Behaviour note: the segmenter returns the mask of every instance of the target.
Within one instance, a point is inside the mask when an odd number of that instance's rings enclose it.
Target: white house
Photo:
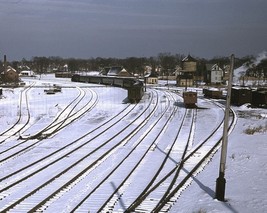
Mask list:
[[[144,76],[146,80],[146,83],[151,84],[158,84],[158,76],[156,72],[152,71],[149,73],[148,73]]]
[[[211,75],[210,73],[211,84],[219,84],[223,83],[223,70],[216,64],[214,64],[211,68]]]
[[[31,70],[23,70],[25,71],[21,71],[19,75],[20,76],[32,77],[36,77],[36,74]]]

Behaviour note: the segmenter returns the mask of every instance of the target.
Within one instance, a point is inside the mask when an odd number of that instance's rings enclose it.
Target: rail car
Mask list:
[[[240,106],[247,103],[251,103],[252,97],[252,92],[251,88],[245,87],[232,87],[231,92],[231,104],[233,105]]]
[[[127,89],[128,91],[128,100],[132,103],[136,103],[140,101],[144,93],[143,88],[143,82],[132,77],[125,77],[105,76],[86,76],[75,74],[74,74],[71,79],[74,82],[93,83],[97,84],[110,85],[117,87],[121,87]]]
[[[114,79],[112,78],[102,78],[102,84],[107,85],[113,85],[114,83]]]
[[[223,95],[222,91],[217,89],[213,88],[208,89],[204,88],[203,91],[204,96],[208,98],[219,99],[223,97]]]
[[[109,85],[126,88],[133,86],[137,81],[140,81],[135,78],[131,77],[123,77],[105,76],[86,76],[75,74],[74,74],[71,79],[74,82],[93,83],[100,84]]]
[[[125,83],[127,79],[115,77],[112,78],[113,77],[108,77],[106,78],[110,78],[114,81],[113,82],[112,85],[118,87],[126,88],[127,86],[126,87]],[[132,81],[130,86],[132,86],[135,82],[136,81]]]
[[[252,99],[251,104],[254,106],[258,107],[262,107],[266,108],[267,106],[267,88],[260,88],[255,91],[252,91]]]
[[[183,92],[183,94],[184,104],[186,108],[194,108],[196,107],[197,99],[197,92],[189,91],[185,91],[187,92]]]
[[[143,83],[139,81],[139,82],[136,83],[130,87],[127,88],[128,92],[128,99],[130,103],[136,103],[140,101],[141,100],[144,93]]]
[[[58,71],[56,72],[55,73],[55,77],[58,78],[71,78],[72,77],[72,73],[70,72],[66,72]]]

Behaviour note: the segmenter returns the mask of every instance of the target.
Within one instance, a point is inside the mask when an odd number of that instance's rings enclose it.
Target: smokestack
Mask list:
[[[8,72],[7,71],[7,58],[5,54],[4,56],[4,73]]]

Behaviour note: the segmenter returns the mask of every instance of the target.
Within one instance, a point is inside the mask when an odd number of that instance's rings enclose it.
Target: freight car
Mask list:
[[[113,85],[114,84],[114,80],[115,79],[111,78],[102,77],[102,84],[107,85]]]
[[[75,82],[89,83],[102,84],[102,78],[99,76],[90,76],[82,75],[74,74],[71,78],[72,81]]]
[[[141,100],[144,93],[143,84],[143,83],[139,81],[137,82],[130,87],[127,88],[128,92],[128,99],[130,103],[136,103],[140,101]]]
[[[80,82],[80,75],[76,74],[75,74],[73,76],[72,74],[71,81],[74,82]]]
[[[86,76],[82,75],[74,74],[71,79],[74,82],[92,83],[99,84],[110,85],[114,86],[121,87],[125,88],[130,87],[138,81],[138,80],[132,77],[123,77],[105,76]]]
[[[197,92],[189,91],[185,91],[187,92],[183,92],[183,94],[184,104],[186,108],[194,108],[196,107],[197,99]]]
[[[232,87],[231,94],[231,104],[238,106],[240,106],[247,103],[251,103],[252,97],[252,90],[250,88],[244,87]]]
[[[72,77],[72,73],[70,72],[57,71],[56,73],[55,71],[55,77],[58,78],[71,78]]]
[[[215,88],[210,88],[208,89],[204,88],[203,91],[204,96],[208,98],[218,99],[223,97],[223,95],[222,91]]]
[[[109,85],[126,88],[129,87],[130,87],[138,81],[137,79],[130,77],[122,77],[104,76],[85,76],[76,74],[72,76],[71,80],[74,82],[93,83],[100,84]]]
[[[259,107],[267,107],[267,89],[265,88],[259,88],[258,90],[254,91],[252,91],[252,100],[251,104],[254,106]]]
[[[143,95],[143,83],[135,78],[131,77],[125,77],[105,76],[88,76],[90,75],[85,76],[76,74],[72,76],[71,80],[74,82],[93,83],[97,84],[110,85],[124,88],[128,90],[128,98],[130,102],[139,102],[141,99]]]

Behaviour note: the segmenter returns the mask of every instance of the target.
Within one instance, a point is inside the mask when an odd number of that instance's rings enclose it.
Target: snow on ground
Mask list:
[[[267,163],[266,159],[267,147],[267,139],[266,135],[267,129],[267,109],[253,109],[243,106],[234,108],[238,116],[238,120],[235,128],[229,137],[229,141],[226,166],[226,202],[221,202],[215,199],[215,186],[219,171],[220,149],[214,156],[211,162],[197,176],[193,178],[191,185],[185,190],[170,211],[173,213],[179,212],[183,213],[200,212],[243,212],[247,213],[254,212],[267,212],[267,186],[265,182],[267,178]],[[14,123],[16,115],[12,116],[5,116],[12,111],[17,112],[16,107],[17,99],[22,88],[17,89],[3,89],[4,96],[0,101],[0,116],[1,122],[0,133],[9,125]],[[120,94],[113,93],[105,102],[100,104],[104,107],[103,111],[99,110],[98,113],[106,113],[106,109],[114,105],[108,103],[121,101],[126,94],[123,90]],[[71,85],[70,79],[54,79],[51,75],[47,75],[38,80],[40,84],[44,84],[51,85],[55,83],[65,85]],[[46,108],[42,109],[44,113],[56,114],[57,112],[55,107],[56,103],[52,103]],[[40,101],[40,91],[37,95],[36,102]],[[58,107],[64,107],[59,98],[57,103],[61,103]],[[32,80],[27,78],[26,83],[29,84]],[[76,95],[77,91],[72,93],[70,98]],[[74,85],[85,85],[83,84],[75,83]],[[101,94],[101,88],[97,91]],[[32,113],[36,112],[32,109]],[[108,115],[103,114],[104,117]],[[48,99],[44,101],[48,102]],[[177,89],[182,90],[182,88]]]
[[[215,199],[215,192],[216,180],[219,173],[220,149],[203,171],[194,178],[191,185],[184,192],[171,211],[172,213],[179,212],[187,213],[192,212],[240,212],[244,213],[257,212],[267,212],[267,199],[266,201],[267,191],[266,179],[267,177],[267,163],[266,159],[267,147],[267,139],[266,135],[267,129],[267,121],[266,117],[267,113],[267,109],[250,109],[242,106],[240,107],[234,107],[238,116],[238,120],[235,128],[229,137],[228,150],[225,175],[226,175],[226,188],[225,197],[228,202],[221,202]],[[253,133],[253,129],[257,131],[253,134],[248,134],[249,132]]]
[[[250,213],[258,213],[267,212],[267,183],[266,185],[267,176],[267,109],[253,108],[249,108],[246,104],[239,107],[233,107],[237,114],[238,118],[235,128],[228,138],[228,148],[225,174],[226,182],[226,189],[225,196],[226,202],[221,202],[214,198],[215,194],[216,180],[219,175],[219,168],[221,149],[215,154],[211,162],[205,167],[203,171],[193,178],[191,185],[183,192],[178,200],[171,210],[170,213],[205,213],[211,212],[215,213],[219,212]],[[193,88],[188,88],[199,93],[200,95],[201,89]],[[161,84],[165,85],[166,81]],[[180,87],[178,90],[182,90]]]

